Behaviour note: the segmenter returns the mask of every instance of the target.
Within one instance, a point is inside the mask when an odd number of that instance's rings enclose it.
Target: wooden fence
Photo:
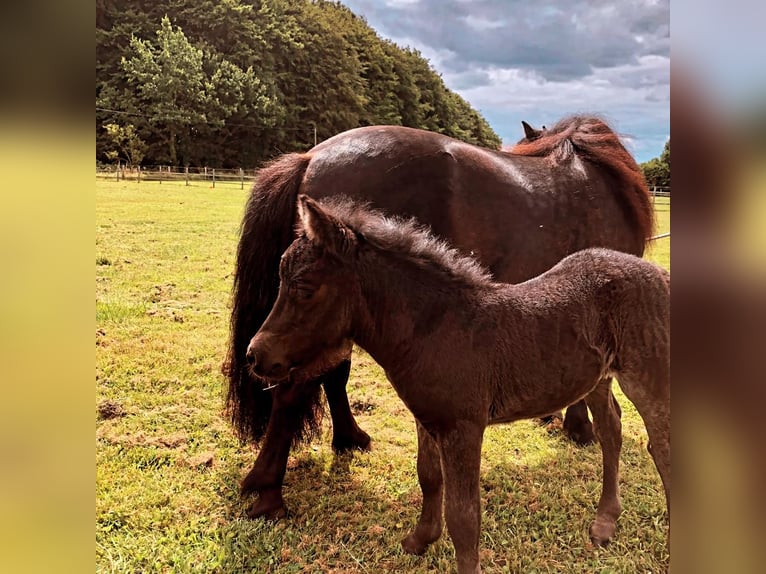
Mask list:
[[[249,188],[255,180],[256,169],[230,168],[231,169],[200,167],[142,166],[131,168],[124,166],[110,166],[110,167],[96,169],[96,177],[100,179],[134,181],[158,181],[183,182],[187,185],[204,185],[215,188],[216,184],[239,184],[241,189]],[[670,187],[652,186],[648,189],[653,197],[670,197]]]
[[[124,166],[113,166],[109,168],[96,169],[96,178],[105,180],[128,181],[183,182],[187,185],[205,185],[214,189],[217,184],[238,184],[241,189],[251,186],[254,181],[256,170],[239,168],[229,169],[200,167],[142,166],[129,168]]]

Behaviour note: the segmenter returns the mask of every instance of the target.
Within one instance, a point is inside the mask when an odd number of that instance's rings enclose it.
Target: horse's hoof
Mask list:
[[[609,520],[597,517],[590,529],[590,538],[593,545],[597,547],[606,545],[612,537],[616,529],[616,522]]]
[[[339,437],[333,437],[332,448],[338,454],[354,450],[366,451],[370,450],[371,437],[365,432],[360,429],[354,432],[349,436]]]
[[[269,488],[260,492],[258,498],[250,507],[247,511],[248,517],[253,519],[262,518],[269,520],[277,520],[287,516],[287,510],[282,497],[281,488]]]
[[[243,479],[240,485],[240,495],[242,498],[255,493],[258,491],[257,482],[256,480],[250,478],[249,474],[245,479]]]
[[[562,422],[564,418],[561,411],[556,412],[538,419],[540,423],[545,426]]]
[[[596,438],[593,429],[592,423],[589,422],[576,425],[567,425],[566,418],[564,421],[563,428],[566,435],[576,444],[582,447],[587,446],[596,442]]]
[[[259,500],[253,503],[247,511],[247,516],[252,519],[262,518],[271,521],[276,521],[287,516],[287,507],[283,504],[275,506],[266,502],[259,498]]]
[[[408,554],[415,555],[422,555],[426,551],[428,544],[421,541],[416,537],[414,533],[409,534],[409,535],[402,539],[401,544],[404,552]]]

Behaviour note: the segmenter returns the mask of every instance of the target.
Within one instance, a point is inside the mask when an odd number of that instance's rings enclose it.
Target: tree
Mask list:
[[[167,158],[172,165],[177,165],[177,145],[179,135],[189,126],[206,122],[206,111],[210,99],[207,92],[207,83],[203,67],[203,52],[189,42],[180,27],[175,29],[166,15],[162,20],[160,29],[156,32],[157,40],[156,45],[132,36],[130,46],[134,55],[122,58],[122,66],[151,124],[164,127],[164,135],[168,153]]]
[[[101,159],[115,148],[103,125],[131,123],[137,136],[146,143],[145,162],[152,163],[254,167],[279,153],[309,149],[313,144],[315,127],[319,141],[360,125],[397,124],[436,131],[476,144],[496,148],[500,140],[482,116],[447,86],[420,53],[383,39],[363,20],[337,1],[318,0],[132,0],[96,0],[96,150]]]
[[[665,145],[662,153],[660,157],[660,161],[665,164],[668,168],[669,171],[670,169],[670,137]]]
[[[128,166],[133,166],[140,165],[146,151],[147,146],[143,140],[137,134],[135,128],[131,123],[124,126],[114,123],[109,123],[104,126],[107,136],[113,145],[113,149],[109,150],[106,155],[113,161],[123,160]]]
[[[643,163],[640,166],[643,172],[646,182],[649,187],[670,187],[670,139],[668,139],[660,156]]]

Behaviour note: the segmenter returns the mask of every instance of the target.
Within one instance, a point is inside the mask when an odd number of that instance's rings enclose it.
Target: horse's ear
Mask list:
[[[301,225],[309,240],[339,255],[347,254],[356,241],[354,231],[338,219],[324,210],[318,202],[301,193],[298,197],[298,214]]]
[[[533,127],[525,121],[521,121],[524,130],[525,136],[527,139],[531,140],[535,139],[540,136],[541,132]]]

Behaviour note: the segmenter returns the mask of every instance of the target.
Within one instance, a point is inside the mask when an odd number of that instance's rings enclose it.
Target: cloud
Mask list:
[[[509,143],[518,139],[519,129],[506,123],[512,117],[514,123],[524,113],[546,118],[545,124],[576,111],[600,112],[615,122],[636,128],[635,140],[637,148],[650,141],[659,142],[658,156],[669,130],[669,0],[606,1],[602,0],[545,0],[538,2],[503,0],[345,0],[346,4],[381,34],[402,45],[409,45],[419,50],[443,76],[446,84],[459,93],[484,114],[498,133]]]
[[[372,24],[386,35],[402,38],[412,38],[434,50],[451,52],[455,57],[444,60],[445,71],[460,71],[468,67],[508,67],[533,70],[546,79],[557,80],[587,76],[593,68],[631,64],[644,55],[669,56],[669,2],[648,0],[613,2],[600,1],[564,0],[538,2],[495,0],[460,1],[456,0],[375,1],[371,0],[347,0],[347,5],[367,17]]]

